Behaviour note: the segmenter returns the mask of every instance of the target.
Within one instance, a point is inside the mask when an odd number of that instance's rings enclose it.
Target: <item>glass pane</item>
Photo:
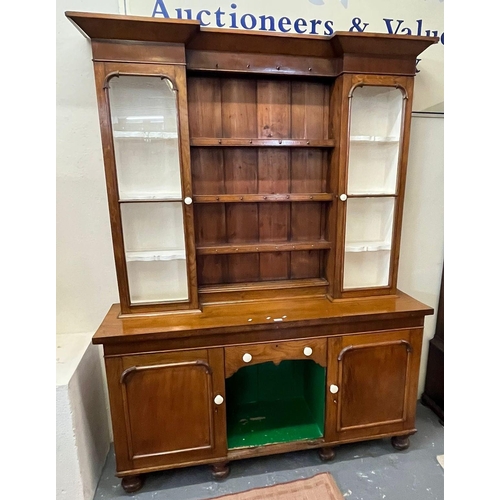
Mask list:
[[[352,198],[347,201],[344,271],[344,289],[380,286],[387,286],[389,282],[390,251],[392,246],[392,239],[394,212],[394,198]]]
[[[158,202],[146,203],[127,203],[121,204],[121,211],[125,251],[131,303],[180,301],[188,299],[188,277],[187,273],[182,202]]]
[[[394,194],[396,190],[397,174],[400,143],[400,137],[403,106],[403,95],[400,89],[392,87],[365,86],[356,88],[353,92],[351,107],[350,138],[348,172],[348,194]]]
[[[178,145],[177,104],[176,93],[170,88],[166,79],[155,77],[121,76],[110,80],[109,94],[119,195],[121,200],[145,199],[181,199],[181,188],[180,165]]]

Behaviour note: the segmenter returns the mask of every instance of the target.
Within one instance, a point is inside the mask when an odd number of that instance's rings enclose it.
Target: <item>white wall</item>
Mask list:
[[[119,301],[112,250],[110,226],[107,214],[107,202],[90,42],[76,29],[63,14],[69,10],[111,13],[119,13],[119,0],[57,0],[56,23],[57,36],[56,43],[56,134],[56,204],[57,259],[56,263],[57,287],[57,333],[69,333],[95,331],[112,303]]]
[[[419,396],[424,389],[429,340],[434,337],[444,254],[444,115],[433,115],[415,114],[412,119],[411,130],[411,140],[409,153],[401,245],[398,286],[404,292],[434,308],[435,314],[425,318],[424,335],[419,385]]]

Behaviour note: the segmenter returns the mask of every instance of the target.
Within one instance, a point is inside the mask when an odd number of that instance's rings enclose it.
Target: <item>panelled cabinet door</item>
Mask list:
[[[222,348],[176,353],[127,356],[107,359],[107,371],[113,418],[118,472],[131,469],[146,469],[223,457],[227,452],[225,443],[224,372]]]
[[[339,202],[340,240],[337,248],[341,255],[342,268],[339,274],[339,290],[342,296],[395,292],[405,175],[408,150],[408,132],[411,109],[412,82],[403,77],[352,76],[344,89],[344,98],[348,103],[345,118],[348,134],[341,146],[344,150],[338,198]]]
[[[107,64],[100,73],[104,83],[102,90],[98,87],[98,96],[101,101],[101,122],[114,245],[122,309],[123,313],[196,307],[197,301],[194,253],[194,242],[188,130],[187,123],[185,74],[183,68],[168,66],[139,67],[135,65]]]
[[[366,437],[382,436],[407,430],[411,433],[414,427],[422,337],[422,329],[414,329],[389,332],[347,336],[329,339],[329,359],[327,393],[327,441],[348,441]]]

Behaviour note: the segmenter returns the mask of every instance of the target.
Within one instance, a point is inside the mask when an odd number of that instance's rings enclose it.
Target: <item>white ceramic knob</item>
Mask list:
[[[221,405],[223,403],[224,399],[221,395],[217,395],[214,399],[214,403],[218,405]]]
[[[188,205],[192,204],[192,200],[193,201],[191,197],[186,197],[184,200],[185,204]]]
[[[338,386],[334,384],[330,385],[330,391],[332,394],[336,394],[339,390]]]
[[[252,355],[248,353],[245,353],[242,358],[245,363],[249,363],[252,359]]]
[[[304,355],[307,356],[311,356],[313,351],[312,348],[308,347],[305,347],[303,351]]]
[[[339,198],[340,198],[340,200],[344,202],[345,201],[347,200],[347,195],[345,194],[341,194]]]

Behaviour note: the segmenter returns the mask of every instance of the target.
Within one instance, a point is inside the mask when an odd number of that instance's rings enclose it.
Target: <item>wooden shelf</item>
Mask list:
[[[182,260],[186,260],[186,255],[185,250],[181,249],[174,249],[170,250],[165,250],[143,251],[126,251],[126,258],[127,262],[142,261],[140,262],[153,261],[159,261]]]
[[[292,202],[323,201],[333,201],[333,194],[329,193],[305,193],[301,194],[295,193],[285,193],[283,194],[233,194],[229,195],[225,194],[215,195],[194,195],[193,199],[195,203],[221,203],[274,202]]]
[[[324,140],[312,139],[295,139],[285,138],[281,139],[247,138],[218,138],[196,137],[190,140],[191,146],[219,147],[223,146],[244,147],[260,147],[264,146],[269,147],[300,147],[323,148],[334,148],[334,143],[333,139]]]
[[[357,242],[347,242],[345,246],[345,251],[353,253],[360,252],[366,252],[387,251],[391,250],[391,242],[385,241],[359,241]]]
[[[157,131],[113,131],[113,139],[147,139],[164,140],[168,139],[173,140],[178,140],[178,136],[177,133]]]
[[[393,143],[397,144],[401,141],[399,137],[389,136],[366,136],[351,136],[349,141],[363,144],[373,143],[380,144],[386,144]]]
[[[183,201],[180,193],[158,193],[131,193],[124,195],[123,194],[119,200],[118,199],[119,203],[128,203],[151,202],[179,202]]]
[[[377,193],[373,192],[359,193],[349,193],[348,191],[348,198],[393,198],[397,197],[397,193],[382,193],[384,192]]]
[[[208,245],[197,247],[197,253],[200,255],[227,254],[242,253],[250,253],[296,251],[313,250],[318,250],[331,249],[331,242],[326,241],[291,242],[264,242],[249,244],[245,243],[241,244]]]

